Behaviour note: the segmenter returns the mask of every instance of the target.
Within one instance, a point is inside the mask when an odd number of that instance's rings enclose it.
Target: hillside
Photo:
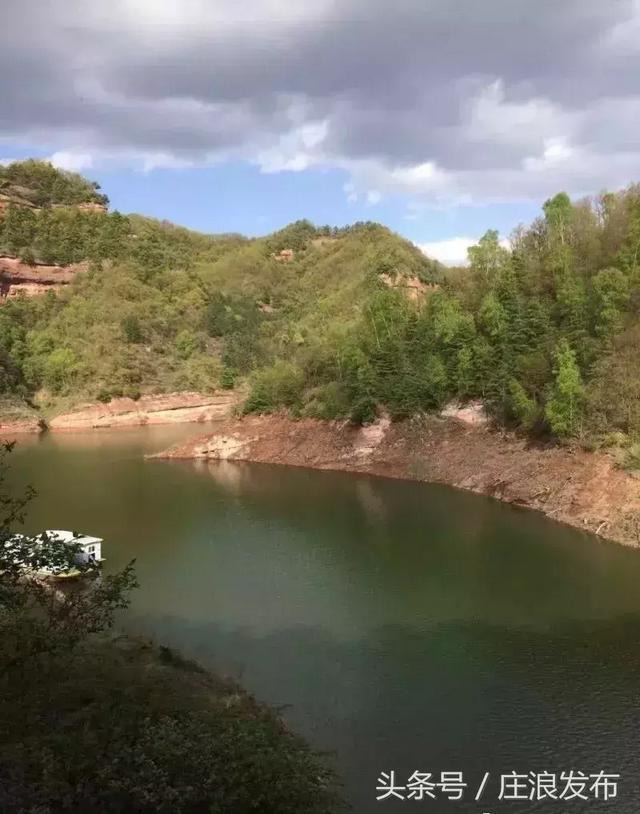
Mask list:
[[[26,162],[28,173],[47,178],[48,204],[37,210],[12,203],[0,221],[0,241],[5,252],[37,270],[33,263],[84,264],[67,284],[38,298],[10,297],[0,309],[1,393],[33,400],[51,413],[80,401],[188,390],[205,392],[246,383],[250,389],[244,411],[269,412],[284,408],[299,416],[370,421],[382,409],[397,418],[440,408],[450,400],[480,399],[497,420],[530,433],[580,439],[587,444],[616,443],[629,466],[640,460],[639,358],[637,317],[640,304],[640,191],[638,187],[573,203],[563,192],[545,203],[542,216],[513,235],[511,252],[501,247],[496,232],[488,232],[470,252],[470,268],[446,270],[386,227],[369,222],[339,229],[299,221],[265,238],[247,239],[237,235],[204,235],[143,217],[55,204],[100,194],[91,182],[65,176],[58,186],[50,180],[57,170],[34,171],[35,162]],[[3,172],[25,184],[25,172],[12,165]]]
[[[0,222],[0,238],[7,253],[30,259],[35,278],[41,272],[36,263],[85,263],[85,273],[60,274],[66,283],[43,297],[12,296],[0,310],[3,368],[0,389],[6,394],[19,394],[51,408],[76,401],[185,390],[211,391],[219,387],[230,387],[259,368],[282,357],[298,357],[303,365],[329,343],[338,340],[361,318],[363,306],[377,289],[404,282],[417,287],[434,279],[438,269],[413,246],[376,224],[361,224],[345,230],[317,229],[304,220],[266,238],[250,240],[235,235],[208,236],[136,215],[48,209],[35,212],[12,205]]]
[[[60,206],[76,206],[99,209],[106,209],[109,202],[107,196],[100,192],[100,186],[75,173],[58,170],[46,161],[28,160],[14,162],[0,168],[0,201],[4,207],[11,204],[36,209]]]

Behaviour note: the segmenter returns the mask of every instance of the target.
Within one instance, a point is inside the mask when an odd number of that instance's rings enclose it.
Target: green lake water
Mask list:
[[[532,513],[448,488],[362,476],[261,465],[144,460],[144,454],[204,430],[185,426],[53,435],[23,440],[13,455],[11,481],[18,488],[31,482],[40,494],[29,512],[28,529],[69,528],[104,537],[107,568],[118,568],[135,557],[141,586],[122,622],[130,630],[147,634],[238,680],[261,700],[285,706],[286,721],[320,749],[332,752],[355,813],[429,809],[433,811],[637,811],[640,794],[640,553],[601,541]],[[610,801],[497,801],[500,773],[571,771],[620,773],[617,799]],[[399,783],[413,772],[462,771],[469,786],[462,801],[375,801],[378,775],[393,768]],[[490,773],[481,802],[472,799],[485,771]]]

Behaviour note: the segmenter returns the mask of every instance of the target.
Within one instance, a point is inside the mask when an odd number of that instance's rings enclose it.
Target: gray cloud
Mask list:
[[[640,157],[636,112],[640,109],[640,9],[636,0],[483,0],[307,0],[299,5],[281,0],[216,0],[115,0],[107,6],[102,0],[5,0],[0,47],[0,138],[111,160],[157,164],[205,163],[230,156],[255,162],[268,171],[317,165],[341,167],[351,174],[357,191],[392,191],[436,201],[540,197],[562,187],[579,194],[631,181]]]

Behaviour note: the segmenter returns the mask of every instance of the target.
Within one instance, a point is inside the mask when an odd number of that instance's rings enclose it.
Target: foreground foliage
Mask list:
[[[273,710],[256,702],[236,685],[221,680],[170,651],[127,638],[109,638],[115,612],[128,604],[129,591],[137,585],[132,566],[61,593],[41,580],[27,577],[32,570],[72,565],[74,549],[56,541],[13,536],[31,496],[16,500],[7,493],[5,480],[7,444],[0,453],[0,811],[45,814],[66,811],[119,812],[210,812],[214,814],[240,814],[258,811],[268,814],[328,814],[338,809],[334,775],[323,758],[312,751],[302,739],[289,732]],[[95,564],[80,568],[95,572]]]
[[[12,681],[4,680],[0,717],[0,809],[4,812],[47,812],[70,811],[115,812],[209,812],[213,814],[241,814],[258,811],[262,814],[327,814],[338,810],[334,776],[302,740],[288,731],[270,709],[253,701],[241,688],[217,678],[170,652],[130,639],[84,642],[69,657],[48,659],[38,673],[26,671]]]

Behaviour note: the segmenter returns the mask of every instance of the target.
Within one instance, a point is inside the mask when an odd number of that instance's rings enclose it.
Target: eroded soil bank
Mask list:
[[[397,478],[443,483],[537,510],[555,519],[630,546],[640,546],[640,481],[618,468],[609,455],[550,445],[535,445],[510,433],[497,431],[484,424],[469,424],[454,418],[429,416],[393,423],[384,418],[367,427],[357,427],[345,422],[325,422],[308,419],[297,421],[281,416],[252,416],[223,422],[217,431],[161,453],[157,457],[249,461],[368,473]]]

